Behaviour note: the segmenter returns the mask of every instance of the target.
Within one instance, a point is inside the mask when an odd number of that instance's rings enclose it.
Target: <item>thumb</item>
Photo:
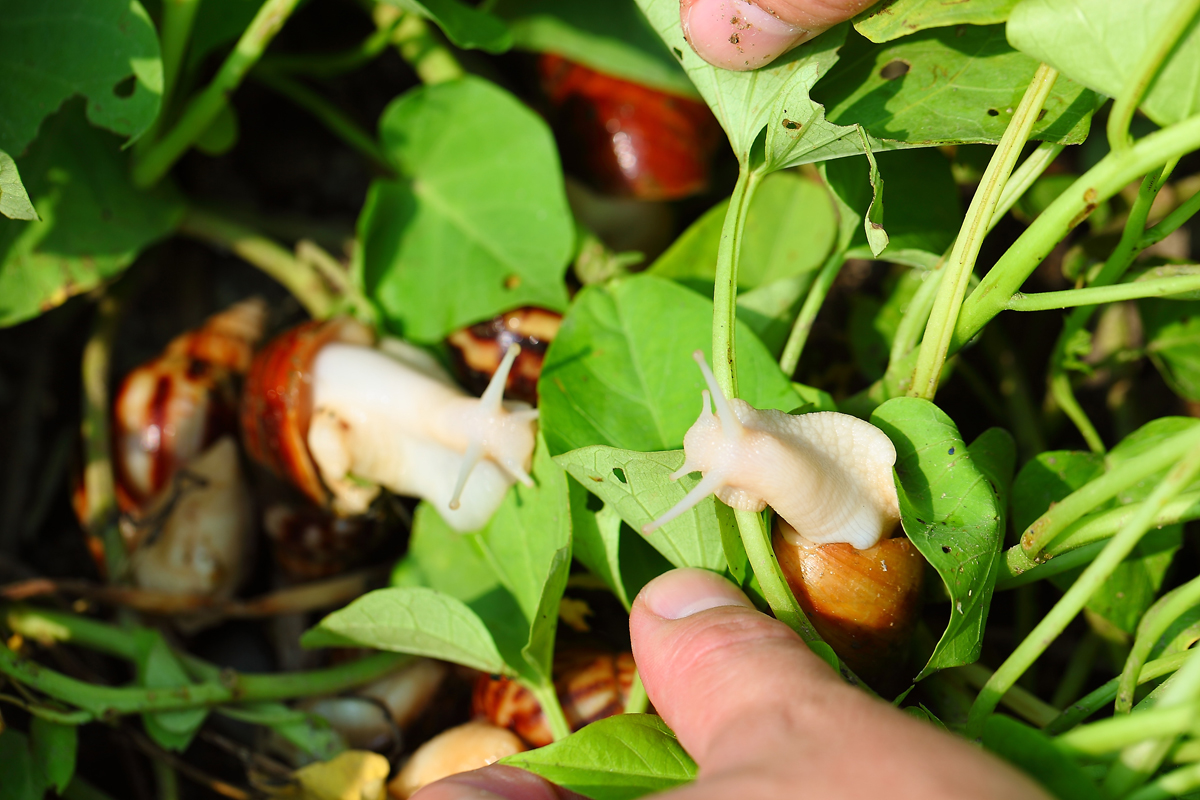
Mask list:
[[[699,56],[713,65],[730,70],[751,70],[768,64],[784,53],[871,6],[878,0],[680,0],[680,13],[684,36]]]

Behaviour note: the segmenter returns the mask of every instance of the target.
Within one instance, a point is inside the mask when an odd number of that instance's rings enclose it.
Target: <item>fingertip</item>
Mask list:
[[[635,606],[665,620],[677,620],[703,611],[722,606],[754,607],[748,597],[737,587],[721,576],[708,570],[693,568],[682,568],[668,571],[649,582],[641,591],[635,600]]]
[[[725,69],[740,71],[752,70],[766,65],[813,35],[811,31],[790,23],[746,0],[683,0],[680,7],[681,23],[685,38],[699,56],[709,63]]]
[[[497,764],[449,776],[424,787],[411,796],[410,800],[566,800],[577,796],[559,788],[533,773],[514,767]]]

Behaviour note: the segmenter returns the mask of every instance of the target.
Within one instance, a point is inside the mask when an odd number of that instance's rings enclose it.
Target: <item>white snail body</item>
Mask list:
[[[887,435],[871,424],[846,414],[827,412],[793,415],[770,409],[757,409],[740,399],[726,400],[701,354],[694,354],[709,386],[717,414],[710,411],[710,392],[704,391],[701,415],[684,437],[685,463],[673,479],[699,470],[704,477],[681,502],[643,530],[648,534],[712,494],[736,510],[760,511],[768,505],[803,539],[816,544],[847,543],[860,550],[872,547],[894,530],[901,516],[892,471],[897,454]]]

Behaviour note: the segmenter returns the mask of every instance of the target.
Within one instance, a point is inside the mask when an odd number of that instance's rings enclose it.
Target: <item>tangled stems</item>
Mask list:
[[[210,84],[190,101],[176,125],[159,140],[147,148],[136,161],[132,173],[135,184],[141,187],[152,186],[162,179],[174,164],[208,128],[227,104],[231,93],[238,87],[248,71],[253,67],[298,4],[299,0],[266,0],[229,55]]]
[[[1083,721],[1109,703],[1113,702],[1117,694],[1120,678],[1114,678],[1067,708],[1044,728],[1045,733],[1054,735],[1073,729]],[[1185,663],[1191,652],[1185,651],[1160,658],[1146,664],[1139,674],[1138,683],[1143,684],[1174,672]]]
[[[936,392],[943,366],[948,355],[956,321],[984,238],[988,230],[1007,181],[1057,78],[1057,71],[1043,64],[1037,70],[991,159],[971,203],[950,255],[943,267],[946,273],[941,281],[920,349],[909,395],[931,400]]]
[[[1176,436],[1175,440],[1184,444],[1186,454],[1168,473],[1126,525],[1111,539],[1100,554],[1084,571],[1060,600],[997,670],[980,692],[968,716],[967,733],[970,738],[979,738],[986,721],[1003,695],[1061,633],[1082,609],[1090,597],[1132,551],[1147,532],[1155,516],[1200,473],[1200,427]]]
[[[1140,673],[1153,647],[1172,624],[1182,615],[1200,603],[1200,578],[1196,578],[1161,597],[1144,615],[1138,627],[1137,636],[1119,680],[1115,709],[1116,713],[1128,713],[1132,710],[1134,691],[1139,682]]]

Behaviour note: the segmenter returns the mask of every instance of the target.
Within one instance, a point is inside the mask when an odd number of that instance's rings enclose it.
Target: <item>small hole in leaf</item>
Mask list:
[[[788,119],[783,119],[781,125],[786,129],[790,131],[794,131],[798,130],[802,127],[801,123]]]
[[[941,549],[942,549],[943,553],[947,554],[951,553],[951,548],[948,546],[943,545]]]
[[[682,60],[683,58],[683,51],[677,47],[672,49],[677,59]]]
[[[117,83],[113,88],[113,94],[119,98],[127,98],[133,95],[136,85],[136,76],[130,75]]]
[[[627,480],[625,474],[623,470],[619,468],[613,468],[613,474],[621,483],[626,484]]]
[[[990,116],[995,117],[999,115],[999,111],[994,108],[989,108],[986,113]]]
[[[887,64],[881,69],[879,74],[882,79],[890,81],[905,75],[910,69],[910,63],[900,59],[896,59]]]
[[[1043,108],[1039,113],[1037,118],[1037,122],[1043,120],[1046,115],[1047,111],[1047,109]]]

